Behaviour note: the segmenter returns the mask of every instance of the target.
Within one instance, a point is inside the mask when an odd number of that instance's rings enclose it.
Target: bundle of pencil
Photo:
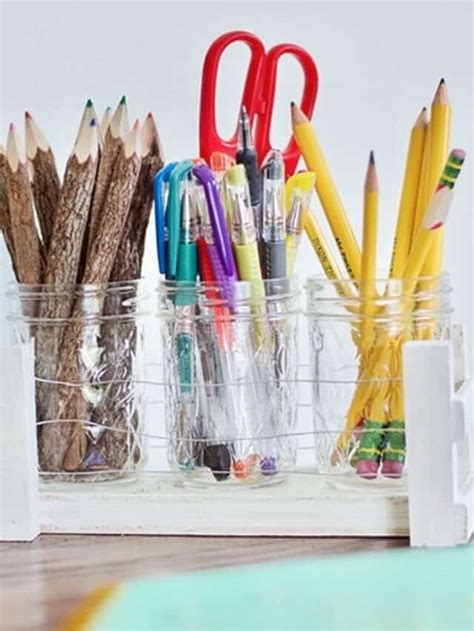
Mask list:
[[[344,428],[337,439],[331,462],[335,465],[353,453],[352,463],[362,477],[375,478],[379,470],[384,475],[397,478],[402,474],[405,460],[404,418],[401,357],[402,344],[413,335],[411,323],[418,321],[412,311],[421,305],[419,295],[436,285],[442,269],[444,224],[451,199],[453,186],[464,160],[464,151],[453,150],[448,158],[451,112],[445,81],[441,79],[432,102],[430,122],[424,107],[417,118],[411,132],[390,267],[390,278],[384,295],[379,297],[375,285],[376,267],[377,211],[378,187],[373,154],[369,162],[364,195],[364,231],[362,252],[357,244],[318,139],[310,122],[296,105],[292,103],[293,133],[308,168],[316,173],[316,190],[347,273],[346,287],[358,293],[360,304],[353,333],[359,356],[358,380]],[[314,240],[315,228],[321,232],[314,217],[304,226],[328,278],[334,279],[334,265],[328,273],[325,254]],[[416,325],[415,335],[423,340],[433,337],[436,321],[434,316],[422,325]],[[423,309],[436,311],[436,297],[421,301]],[[345,285],[340,272],[336,272],[338,282],[335,286],[340,296],[345,294],[337,287]],[[395,330],[387,325],[391,318],[396,323]],[[401,295],[393,313],[394,297]],[[397,286],[396,293],[392,294],[392,280]],[[415,303],[407,299],[416,296]],[[352,314],[355,309],[347,307]]]
[[[91,100],[86,103],[76,140],[61,182],[50,144],[29,112],[25,114],[26,154],[14,126],[10,127],[6,152],[0,145],[0,225],[18,283],[44,286],[38,313],[24,313],[28,317],[35,315],[39,318],[35,326],[37,393],[37,413],[40,468],[49,472],[120,469],[126,461],[125,453],[130,442],[126,420],[114,393],[114,366],[105,370],[112,383],[101,404],[102,413],[96,414],[94,401],[87,394],[81,352],[90,341],[83,317],[86,307],[80,292],[73,289],[75,285],[100,285],[116,281],[132,281],[140,278],[146,232],[152,204],[152,179],[163,164],[162,148],[152,113],[148,114],[142,128],[138,120],[129,130],[127,103],[123,96],[113,115],[108,107],[100,124]],[[100,331],[101,365],[115,360],[114,349],[132,340],[131,354],[135,351],[135,325],[131,317],[124,330],[119,327],[111,334],[110,329]],[[124,309],[134,309],[120,304],[103,304],[99,298],[95,303],[95,315],[121,315]],[[110,431],[96,432],[100,440],[91,440],[85,428],[90,421],[109,427]],[[132,359],[120,366],[131,383]],[[51,326],[52,321],[65,322],[65,326]],[[117,426],[120,430],[111,440],[110,435]]]

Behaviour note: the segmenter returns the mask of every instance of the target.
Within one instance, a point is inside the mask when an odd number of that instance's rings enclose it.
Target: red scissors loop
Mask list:
[[[258,115],[255,129],[254,140],[260,162],[271,148],[270,135],[277,79],[278,62],[283,55],[291,55],[297,60],[303,70],[304,80],[303,91],[299,108],[311,119],[316,100],[319,81],[317,67],[311,55],[305,50],[297,45],[287,44],[280,44],[270,49],[267,53],[264,80],[262,90],[262,97],[265,109]],[[292,175],[296,169],[300,154],[295,139],[291,136],[287,145],[283,151],[283,157],[285,165],[286,176]]]
[[[250,48],[251,56],[243,91],[241,106],[245,104],[251,123],[255,112],[258,107],[258,93],[255,88],[262,80],[265,62],[265,51],[263,43],[254,34],[243,31],[235,31],[224,34],[216,39],[210,47],[205,57],[202,74],[200,110],[200,155],[209,163],[211,154],[215,152],[223,152],[235,158],[236,148],[236,131],[229,140],[222,139],[217,132],[216,117],[216,95],[217,73],[220,60],[226,48],[236,42],[243,42]]]
[[[277,68],[280,57],[286,54],[292,55],[302,67],[304,76],[304,84],[300,107],[307,116],[311,118],[316,100],[318,89],[318,73],[316,65],[309,53],[300,47],[292,44],[283,44],[275,46],[266,54],[262,41],[254,34],[244,31],[233,31],[220,36],[210,47],[205,57],[202,75],[200,114],[200,156],[209,163],[212,152],[223,152],[235,158],[237,140],[235,132],[229,140],[222,139],[217,132],[216,119],[216,88],[218,67],[222,55],[226,48],[236,42],[243,42],[252,50],[240,106],[245,105],[251,124],[257,116],[254,141],[260,163],[271,148],[270,134],[277,78]],[[295,141],[291,137],[283,153],[287,176],[294,172],[300,155]]]

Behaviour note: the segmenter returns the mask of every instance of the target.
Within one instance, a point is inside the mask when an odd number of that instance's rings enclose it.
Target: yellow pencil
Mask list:
[[[427,181],[429,200],[431,200],[437,186],[447,160],[450,140],[451,114],[451,108],[445,82],[442,78],[434,97],[431,109],[431,127],[428,176]],[[421,272],[421,276],[434,276],[441,273],[444,247],[444,228],[436,231],[436,236],[427,256]]]
[[[400,278],[404,266],[410,251],[413,225],[415,219],[416,207],[426,134],[428,123],[427,111],[424,107],[416,120],[411,132],[399,207],[397,223],[392,252],[390,278]]]
[[[315,188],[342,257],[349,276],[356,279],[360,278],[361,262],[361,256],[359,247],[335,184],[325,159],[317,137],[312,125],[306,115],[292,102],[291,111],[293,133],[307,167],[311,171],[315,172],[316,176]]]
[[[360,295],[361,299],[361,328],[362,344],[367,352],[373,343],[374,332],[373,319],[375,312],[375,304],[376,290],[375,286],[376,272],[377,244],[378,210],[378,180],[373,151],[371,152],[365,180],[364,191],[363,243],[361,261]]]

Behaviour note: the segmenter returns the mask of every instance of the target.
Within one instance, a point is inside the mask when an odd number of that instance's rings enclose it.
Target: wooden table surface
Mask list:
[[[54,631],[65,614],[92,589],[107,581],[115,581],[142,575],[166,575],[203,569],[311,556],[320,556],[371,550],[379,550],[408,545],[407,539],[294,538],[161,537],[157,536],[79,536],[45,535],[30,543],[0,543],[0,630],[5,631]]]

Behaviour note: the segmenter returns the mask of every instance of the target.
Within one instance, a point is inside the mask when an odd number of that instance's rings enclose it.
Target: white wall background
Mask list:
[[[182,159],[196,155],[200,75],[203,56],[214,38],[227,30],[246,29],[256,32],[269,46],[285,41],[297,43],[311,51],[320,70],[320,89],[314,120],[351,220],[358,235],[361,229],[362,186],[369,149],[375,150],[381,185],[380,241],[379,268],[388,266],[409,130],[421,107],[429,104],[440,77],[445,76],[454,108],[452,144],[467,149],[470,161],[461,176],[447,232],[446,269],[451,273],[456,320],[466,322],[472,334],[473,241],[472,198],[472,6],[470,2],[313,2],[253,3],[157,2],[16,2],[3,2],[1,9],[1,136],[4,143],[9,121],[21,124],[24,110],[29,108],[48,137],[62,169],[70,151],[85,100],[91,96],[100,112],[108,105],[114,105],[123,93],[127,94],[132,116],[144,116],[149,109],[155,113],[168,159]],[[226,57],[220,91],[220,116],[223,129],[230,132],[235,124],[241,82],[246,51],[237,47]],[[273,132],[275,145],[286,143],[290,128],[288,110],[290,100],[298,100],[302,77],[293,62],[283,62]],[[297,267],[301,274],[320,272],[318,262],[305,242]],[[156,274],[152,228],[147,243],[145,273]],[[0,289],[2,297],[11,274],[2,242]],[[2,318],[2,337],[6,336],[7,325]]]

